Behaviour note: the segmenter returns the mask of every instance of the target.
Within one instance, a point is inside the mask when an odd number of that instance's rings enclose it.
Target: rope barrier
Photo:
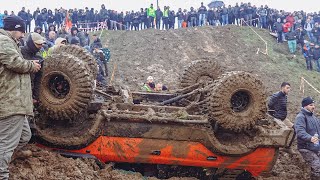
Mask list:
[[[248,24],[245,20],[241,19],[242,22],[240,23],[242,24],[243,21],[248,27],[249,26],[249,28],[262,40],[265,44],[265,48],[266,46],[265,52],[260,51],[260,48],[257,48],[257,54],[260,52],[266,55],[268,55],[268,50],[267,41],[264,40],[253,28],[249,25],[248,25]]]
[[[308,82],[305,78],[301,77],[301,80],[300,91],[302,91],[303,96],[304,94],[304,81],[306,83],[313,89],[318,93],[320,94],[320,91],[314,87],[311,83]]]

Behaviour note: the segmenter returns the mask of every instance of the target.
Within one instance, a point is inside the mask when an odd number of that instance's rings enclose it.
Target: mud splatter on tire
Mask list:
[[[62,119],[66,118],[69,119],[73,117],[83,111],[87,108],[92,96],[93,92],[94,85],[87,69],[86,64],[76,57],[68,54],[60,53],[62,54],[54,54],[46,59],[43,69],[43,73],[41,79],[40,94],[39,99],[41,103],[40,108],[42,113],[46,114],[50,117],[56,119]]]
[[[212,90],[212,94],[210,98],[210,116],[223,128],[237,132],[250,129],[255,125],[256,121],[265,117],[266,111],[266,101],[267,99],[265,89],[261,80],[249,73],[245,72],[238,71],[236,72],[230,72],[223,75],[219,78],[213,84]]]
[[[59,46],[53,49],[52,53],[50,54],[55,54],[64,53],[72,55],[79,58],[80,59],[86,63],[87,63],[88,67],[89,73],[93,75],[94,79],[97,75],[98,71],[98,66],[96,61],[94,57],[85,49],[76,45],[68,45],[66,46]]]
[[[208,83],[212,82],[218,78],[222,73],[222,72],[221,68],[219,64],[213,60],[200,60],[192,62],[189,67],[187,67],[183,73],[180,78],[180,88],[184,88],[190,86],[191,86],[199,82],[204,82]]]

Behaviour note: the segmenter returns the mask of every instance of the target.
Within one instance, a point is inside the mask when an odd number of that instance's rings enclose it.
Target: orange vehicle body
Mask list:
[[[261,173],[270,171],[274,164],[278,154],[278,148],[259,148],[247,155],[237,157],[223,156],[213,153],[200,143],[196,142],[178,141],[173,141],[153,139],[133,138],[100,136],[93,143],[86,147],[78,150],[64,150],[62,151],[79,154],[89,154],[94,156],[102,162],[118,162],[135,163],[158,164],[171,165],[188,166],[208,168],[231,169],[242,169],[248,171],[255,177],[261,175]],[[181,151],[181,147],[185,147],[183,151]]]

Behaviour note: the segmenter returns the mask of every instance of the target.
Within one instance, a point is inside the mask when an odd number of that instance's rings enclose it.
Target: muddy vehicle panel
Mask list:
[[[245,72],[238,71],[232,72],[223,72],[218,64],[214,60],[196,61],[188,67],[181,76],[181,88],[171,93],[155,93],[133,92],[115,85],[101,90],[95,86],[96,67],[91,56],[81,49],[72,46],[57,49],[54,54],[46,59],[44,67],[39,99],[41,103],[37,109],[39,113],[34,121],[33,130],[35,138],[40,146],[57,150],[61,153],[82,157],[88,156],[96,158],[103,162],[129,163],[140,164],[152,164],[158,167],[164,165],[172,167],[190,167],[199,168],[206,176],[229,179],[245,176],[258,176],[271,170],[277,157],[279,147],[284,147],[293,132],[280,121],[275,121],[266,115],[266,100],[265,89],[262,82],[255,75]],[[68,60],[68,64],[62,59],[57,57],[62,57]]]

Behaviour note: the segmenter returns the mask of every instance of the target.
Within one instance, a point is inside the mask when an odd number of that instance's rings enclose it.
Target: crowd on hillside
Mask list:
[[[38,8],[33,12],[24,8],[16,14],[25,21],[27,32],[31,32],[31,23],[34,22],[35,31],[45,32],[48,39],[49,31],[56,31],[56,37],[62,37],[66,38],[70,32],[72,26],[81,31],[86,31],[101,28],[106,28],[110,30],[140,30],[150,28],[165,30],[177,28],[182,28],[207,25],[220,26],[231,24],[242,26],[252,26],[267,29],[276,34],[278,43],[282,43],[283,41],[287,41],[290,52],[295,56],[297,49],[297,44],[300,44],[300,48],[306,60],[308,70],[312,70],[312,60],[316,61],[317,69],[320,73],[319,53],[320,33],[320,12],[307,13],[303,11],[287,12],[271,8],[266,5],[258,7],[249,3],[242,3],[241,1],[240,6],[237,2],[235,6],[226,6],[208,7],[201,2],[197,8],[192,7],[188,10],[179,8],[176,12],[166,5],[162,10],[160,7],[155,8],[152,3],[148,8],[143,8],[138,12],[131,11],[123,12],[107,9],[103,3],[100,10],[86,7],[83,9],[71,9],[67,10],[62,8],[53,10],[44,8],[42,9]],[[9,16],[8,11],[4,11],[4,15],[0,13],[0,27],[3,25],[2,20],[4,17]],[[80,45],[85,46],[85,42],[83,39]],[[10,15],[16,15],[12,10]]]

